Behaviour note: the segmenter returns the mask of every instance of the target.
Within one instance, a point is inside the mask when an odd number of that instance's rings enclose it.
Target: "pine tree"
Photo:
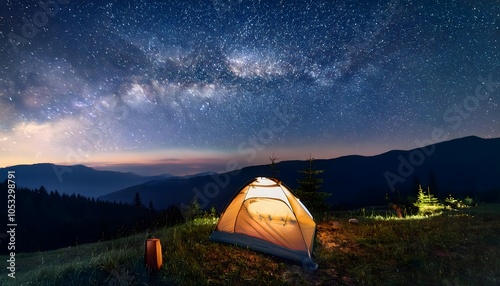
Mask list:
[[[140,196],[138,192],[136,192],[136,193],[133,200],[133,206],[134,206],[139,209],[142,208],[142,202]]]
[[[438,212],[444,208],[442,204],[440,204],[438,200],[434,195],[430,193],[430,189],[428,186],[427,191],[428,192],[424,192],[421,186],[422,185],[419,185],[417,201],[414,205],[419,208],[419,213],[424,215],[431,214]]]
[[[431,170],[429,173],[429,188],[433,190],[433,193],[435,197],[440,197],[438,185],[436,177],[434,172]]]
[[[187,221],[191,221],[199,217],[203,214],[203,210],[202,210],[200,205],[198,201],[198,197],[196,196],[194,196],[192,200],[185,210],[184,214],[186,222]]]
[[[307,160],[308,164],[308,168],[297,172],[304,174],[302,178],[297,180],[299,186],[296,192],[297,196],[303,203],[308,209],[315,211],[325,211],[329,208],[325,201],[331,194],[329,193],[319,191],[324,180],[318,177],[325,171],[323,170],[318,170],[314,169],[313,164],[314,158],[311,157]]]

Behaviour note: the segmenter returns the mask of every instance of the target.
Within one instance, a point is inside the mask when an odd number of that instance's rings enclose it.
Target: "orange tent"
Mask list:
[[[318,266],[312,261],[311,256],[315,237],[316,225],[312,216],[304,205],[291,192],[282,182],[273,178],[257,177],[241,188],[224,211],[215,229],[209,238],[214,241],[236,244],[266,253],[301,262],[304,266],[314,269]]]

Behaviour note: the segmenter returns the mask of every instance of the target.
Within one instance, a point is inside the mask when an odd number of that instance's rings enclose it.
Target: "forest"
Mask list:
[[[159,226],[174,225],[184,221],[180,207],[175,205],[161,211],[155,210],[153,202],[149,202],[147,207],[141,202],[139,194],[131,198],[129,204],[108,202],[73,194],[71,195],[61,194],[56,190],[47,191],[42,185],[39,189],[16,188],[15,192],[16,252],[35,252],[79,245],[80,244],[112,239],[140,232],[146,232]],[[1,193],[6,195],[0,196],[0,205],[7,206],[7,180],[0,184]],[[0,237],[0,254],[8,254],[7,241],[4,237]],[[8,208],[3,207],[3,221],[2,228],[6,226],[8,215]],[[0,233],[6,233],[3,229]]]

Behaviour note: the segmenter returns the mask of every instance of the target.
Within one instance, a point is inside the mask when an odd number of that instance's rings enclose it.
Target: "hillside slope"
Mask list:
[[[442,197],[450,193],[456,196],[486,191],[500,188],[500,138],[492,139],[483,139],[476,137],[465,137],[407,151],[396,150],[370,157],[358,156],[348,156],[332,159],[314,161],[314,168],[324,170],[322,177],[324,181],[322,191],[333,193],[330,203],[352,207],[385,203],[385,194],[392,196],[404,196],[416,194],[416,184],[421,183],[424,187],[432,185],[432,191]],[[219,211],[227,204],[238,189],[252,178],[259,176],[271,176],[272,172],[268,165],[245,167],[240,170],[227,173],[183,179],[160,180],[149,182],[131,187],[99,197],[104,200],[115,201],[127,201],[138,191],[144,202],[153,201],[156,206],[161,208],[180,203],[187,204],[196,194],[203,209],[215,206]],[[307,169],[306,161],[284,161],[277,164],[280,179],[293,190],[298,186],[296,182],[300,175],[297,171]]]
[[[131,186],[158,179],[167,179],[171,175],[159,176],[140,176],[132,173],[128,173],[109,171],[101,171],[81,165],[64,166],[46,163],[30,165],[20,165],[4,168],[0,168],[0,176],[7,179],[7,171],[15,171],[17,186],[33,189],[38,188],[43,185],[48,191],[52,191],[56,190],[60,193],[73,194],[79,194],[88,197],[96,197]],[[131,196],[127,202],[131,200]]]

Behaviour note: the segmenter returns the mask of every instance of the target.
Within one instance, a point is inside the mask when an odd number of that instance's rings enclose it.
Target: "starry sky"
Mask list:
[[[422,142],[440,141],[471,135],[487,138],[500,137],[500,2],[495,0],[479,1],[277,1],[233,0],[181,1],[44,1],[7,1],[0,3],[0,167],[45,162],[67,165],[80,164],[108,170],[130,171],[146,175],[169,173],[179,175],[208,171],[225,171],[228,167],[267,164],[272,153],[279,160],[337,157],[350,154],[373,155],[396,149],[414,149]],[[432,138],[437,129],[444,135]]]

